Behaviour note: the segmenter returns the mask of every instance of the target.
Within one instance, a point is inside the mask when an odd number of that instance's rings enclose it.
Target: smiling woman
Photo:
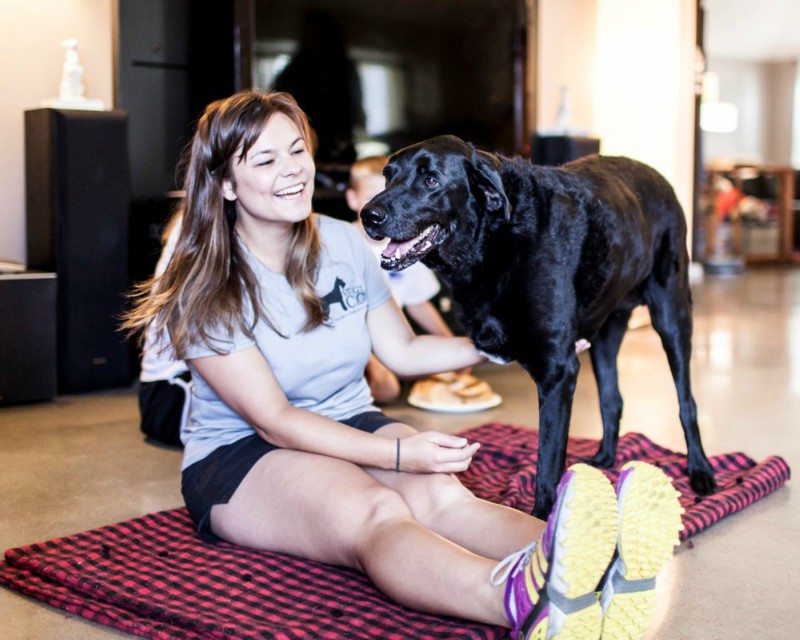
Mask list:
[[[249,250],[276,272],[283,273],[285,267],[282,258],[291,240],[293,223],[306,219],[311,211],[315,170],[313,159],[302,135],[290,118],[278,112],[267,123],[262,132],[248,151],[241,150],[235,159],[231,161],[230,176],[221,182],[224,199],[235,204],[236,216],[236,231]],[[260,246],[267,242],[271,246]]]
[[[142,304],[131,312],[124,326],[136,331],[152,321],[157,334],[167,331],[179,358],[193,339],[210,340],[209,327],[220,327],[230,333],[238,328],[251,337],[255,317],[270,322],[262,306],[254,271],[248,260],[245,238],[253,235],[259,215],[264,215],[265,241],[274,243],[279,253],[271,254],[257,242],[254,248],[275,272],[284,274],[305,308],[308,327],[318,326],[324,321],[324,304],[315,290],[314,277],[319,257],[319,238],[311,213],[312,188],[315,164],[306,150],[311,147],[308,121],[291,96],[280,93],[243,92],[208,105],[184,160],[186,197],[178,214],[184,218],[173,258],[164,274],[138,286],[134,295]],[[276,191],[304,186],[297,200],[275,196]],[[271,140],[263,135],[267,128],[283,137]],[[252,318],[247,319],[245,300]]]

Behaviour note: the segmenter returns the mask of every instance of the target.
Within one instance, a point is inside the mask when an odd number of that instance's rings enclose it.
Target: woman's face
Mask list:
[[[223,195],[227,200],[236,202],[237,216],[241,223],[262,222],[294,223],[305,219],[311,212],[315,170],[313,159],[298,129],[289,117],[281,113],[275,113],[271,118],[245,157],[240,161],[237,154],[231,161],[231,178],[223,181]]]

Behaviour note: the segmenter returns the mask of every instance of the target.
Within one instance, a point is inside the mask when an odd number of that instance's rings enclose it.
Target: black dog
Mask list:
[[[407,147],[393,155],[385,170],[386,189],[363,208],[361,218],[370,237],[391,239],[382,257],[383,268],[398,271],[421,259],[447,282],[460,309],[460,319],[479,350],[498,361],[518,361],[534,379],[539,393],[539,452],[534,515],[545,517],[553,505],[557,484],[564,468],[569,422],[579,366],[574,344],[579,337],[591,340],[591,358],[598,385],[603,425],[602,443],[591,463],[608,468],[614,461],[623,402],[618,387],[616,358],[632,309],[645,303],[666,352],[677,389],[681,420],[688,448],[688,471],[693,489],[703,495],[715,489],[714,474],[701,445],[690,381],[692,320],[685,218],[672,188],[655,170],[630,158],[593,156],[558,167],[535,166],[520,158],[507,158],[483,152],[453,136],[442,136]]]

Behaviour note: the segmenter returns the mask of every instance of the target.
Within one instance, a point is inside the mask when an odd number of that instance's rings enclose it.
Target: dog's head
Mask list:
[[[498,170],[500,162],[496,156],[483,152],[454,136],[440,136],[407,147],[392,155],[385,169],[386,188],[361,209],[361,218],[367,234],[375,240],[390,239],[382,257],[382,267],[389,270],[401,270],[426,257],[438,257],[438,263],[453,266],[462,262],[465,255],[475,251],[470,245],[478,239],[490,220],[503,220],[509,217],[509,205]]]

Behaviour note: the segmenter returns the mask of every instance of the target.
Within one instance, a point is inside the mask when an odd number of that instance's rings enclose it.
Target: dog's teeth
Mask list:
[[[396,250],[394,257],[395,260],[399,260],[401,257],[401,252],[399,246]]]

